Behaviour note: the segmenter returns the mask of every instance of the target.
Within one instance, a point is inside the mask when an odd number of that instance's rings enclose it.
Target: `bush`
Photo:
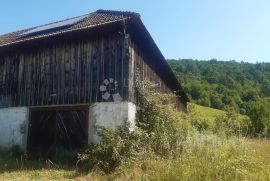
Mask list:
[[[250,121],[248,118],[244,119],[237,118],[237,114],[231,109],[227,109],[227,111],[226,115],[222,115],[218,116],[215,120],[215,125],[213,131],[213,133],[217,134],[221,136],[231,136],[236,135],[240,136],[248,134],[249,127],[250,125]]]
[[[99,144],[92,144],[87,147],[83,152],[78,155],[78,160],[79,158],[78,164],[79,168],[85,171],[96,169],[101,170],[105,172],[109,172],[113,171],[122,164],[129,163],[137,157],[139,153],[143,150],[144,146],[141,138],[146,139],[144,133],[139,129],[133,132],[129,132],[128,127],[125,125],[115,130],[110,128],[102,128],[97,132],[102,139]]]
[[[270,134],[270,100],[268,99],[260,99],[262,100],[253,101],[248,103],[247,106],[247,114],[250,118],[251,119],[250,132],[253,136],[263,136],[268,137]]]
[[[194,131],[194,130],[190,123],[189,117],[182,112],[178,111],[172,100],[176,99],[175,95],[171,94],[161,94],[156,91],[156,86],[148,82],[144,82],[138,86],[137,94],[138,100],[137,104],[138,108],[137,113],[137,126],[149,134],[150,143],[154,153],[160,156],[166,157],[167,156],[173,156],[174,152],[190,133]]]
[[[175,156],[181,147],[182,142],[186,139],[190,132],[194,131],[189,121],[188,116],[176,110],[175,105],[171,103],[175,97],[172,95],[157,93],[154,85],[148,82],[144,82],[141,86],[139,86],[137,91],[138,95],[137,112],[137,130],[130,132],[127,125],[125,125],[115,130],[103,128],[97,132],[101,138],[101,143],[89,145],[87,149],[79,155],[78,167],[84,170],[88,170],[99,169],[106,172],[114,171],[117,168],[122,165],[126,165],[130,163],[134,163],[134,161],[147,155],[166,157]]]

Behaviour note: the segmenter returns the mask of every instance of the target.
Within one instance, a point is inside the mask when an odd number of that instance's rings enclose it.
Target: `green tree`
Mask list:
[[[252,134],[265,134],[269,135],[270,133],[270,100],[268,99],[260,99],[262,100],[258,100],[250,102],[247,107],[247,115],[250,117],[251,121],[251,128]]]

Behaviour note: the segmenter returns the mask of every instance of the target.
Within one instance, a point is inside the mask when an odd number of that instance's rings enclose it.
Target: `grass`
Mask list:
[[[188,104],[189,108],[192,107],[193,107],[192,109],[193,113],[196,117],[205,119],[211,122],[214,122],[217,117],[224,116],[226,115],[226,112],[222,110],[212,108],[208,107],[206,107],[191,103]],[[248,117],[244,115],[238,114],[237,117],[237,119],[241,120],[245,120],[249,118]]]
[[[191,108],[192,106],[192,111],[193,113],[196,117],[205,119],[209,121],[210,122],[214,122],[216,118],[216,117],[224,115],[223,116],[227,115],[226,114],[226,112],[221,110],[216,109],[202,106],[196,104],[190,103],[189,103],[188,107]]]
[[[114,177],[120,180],[127,180],[131,178],[134,180],[206,180],[270,180],[270,173],[269,152],[270,140],[247,140],[240,138],[235,138],[224,140],[212,135],[197,135],[191,139],[187,144],[188,148],[179,158],[173,159],[150,159],[145,160],[140,168],[136,167],[131,169],[122,171],[118,176]]]
[[[201,106],[193,103],[189,103],[188,106],[189,113],[190,112],[192,112],[192,116],[196,119],[206,122],[209,126],[213,128],[215,124],[216,119],[226,116],[227,112],[225,111],[212,108],[208,107]],[[249,122],[249,117],[244,115],[238,114],[237,113],[236,118],[237,122],[241,123],[248,122]]]
[[[151,157],[145,156],[145,158],[138,160],[136,164],[132,166],[121,167],[114,172],[109,174],[105,174],[99,171],[94,171],[90,173],[84,173],[78,172],[75,166],[58,165],[48,161],[39,161],[21,157],[17,159],[0,152],[0,180],[79,180],[270,180],[270,140],[262,139],[248,139],[240,137],[222,137],[209,133],[195,133],[188,137],[188,139],[182,142],[180,154],[176,157],[172,158]],[[193,105],[194,111],[194,115],[204,119],[210,122],[214,122],[217,116],[226,115],[226,112],[196,105]],[[244,119],[244,116],[238,115],[239,119]]]
[[[99,172],[93,172],[88,174],[78,173],[75,167],[67,167],[55,165],[51,163],[41,162],[28,160],[20,161],[2,154],[0,157],[0,180],[270,180],[270,141],[261,139],[249,139],[239,138],[221,139],[214,135],[203,135],[197,134],[189,139],[184,145],[184,150],[179,158],[167,159],[156,158],[142,160],[139,165],[129,168],[129,167],[120,169],[113,173],[105,175]]]
[[[1,154],[0,152],[0,180],[59,180],[57,179],[63,180],[66,178],[71,178],[75,173],[75,169],[69,166],[61,166],[51,163],[53,162],[48,161],[44,161],[32,160],[27,158],[23,156],[16,158],[10,156],[6,153],[2,152]]]

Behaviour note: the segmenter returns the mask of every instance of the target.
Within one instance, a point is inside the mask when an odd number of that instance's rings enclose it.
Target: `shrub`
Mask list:
[[[242,119],[238,118],[237,114],[232,110],[227,110],[227,111],[226,115],[221,115],[215,118],[215,125],[213,131],[213,133],[217,134],[221,136],[228,136],[239,135],[237,136],[245,135],[249,132],[248,131],[250,125],[250,121],[248,118],[244,119]]]
[[[138,99],[137,104],[137,126],[143,130],[148,133],[151,141],[151,147],[154,153],[160,156],[172,156],[174,152],[181,143],[190,133],[194,131],[190,123],[188,116],[183,113],[178,111],[172,100],[176,99],[175,95],[171,94],[163,94],[156,92],[156,88],[155,85],[149,82],[144,82],[137,86],[137,95]]]
[[[98,144],[92,144],[87,147],[83,152],[78,155],[78,165],[82,170],[87,171],[95,169],[101,170],[105,172],[109,172],[113,171],[122,164],[129,163],[136,158],[144,146],[142,142],[142,138],[146,139],[144,133],[139,129],[133,132],[129,132],[128,127],[125,125],[117,129],[105,128],[101,128],[98,131],[99,136],[102,138],[101,142]]]
[[[251,121],[250,129],[253,136],[263,136],[268,137],[270,134],[270,100],[268,99],[263,99],[254,101],[248,103],[247,108],[247,115],[250,117]]]
[[[101,143],[89,145],[87,149],[79,155],[78,167],[87,170],[99,169],[106,172],[112,171],[122,165],[126,165],[139,158],[145,157],[147,155],[166,157],[174,156],[178,152],[181,147],[182,142],[183,142],[193,129],[188,118],[188,116],[176,110],[175,105],[171,103],[175,97],[172,95],[157,93],[154,85],[148,82],[144,82],[141,86],[139,86],[137,91],[138,95],[137,112],[137,130],[130,132],[127,125],[125,125],[117,129],[102,128],[97,132],[101,138]]]

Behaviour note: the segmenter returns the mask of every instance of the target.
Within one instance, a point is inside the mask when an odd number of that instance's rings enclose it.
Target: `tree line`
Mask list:
[[[168,62],[180,81],[191,101],[200,105],[223,110],[233,110],[237,113],[248,115],[251,119],[253,132],[257,134],[265,133],[270,133],[270,63],[257,63],[255,64],[243,62],[229,61],[219,61],[215,59],[204,61],[189,59],[181,59],[177,60],[171,59]]]

